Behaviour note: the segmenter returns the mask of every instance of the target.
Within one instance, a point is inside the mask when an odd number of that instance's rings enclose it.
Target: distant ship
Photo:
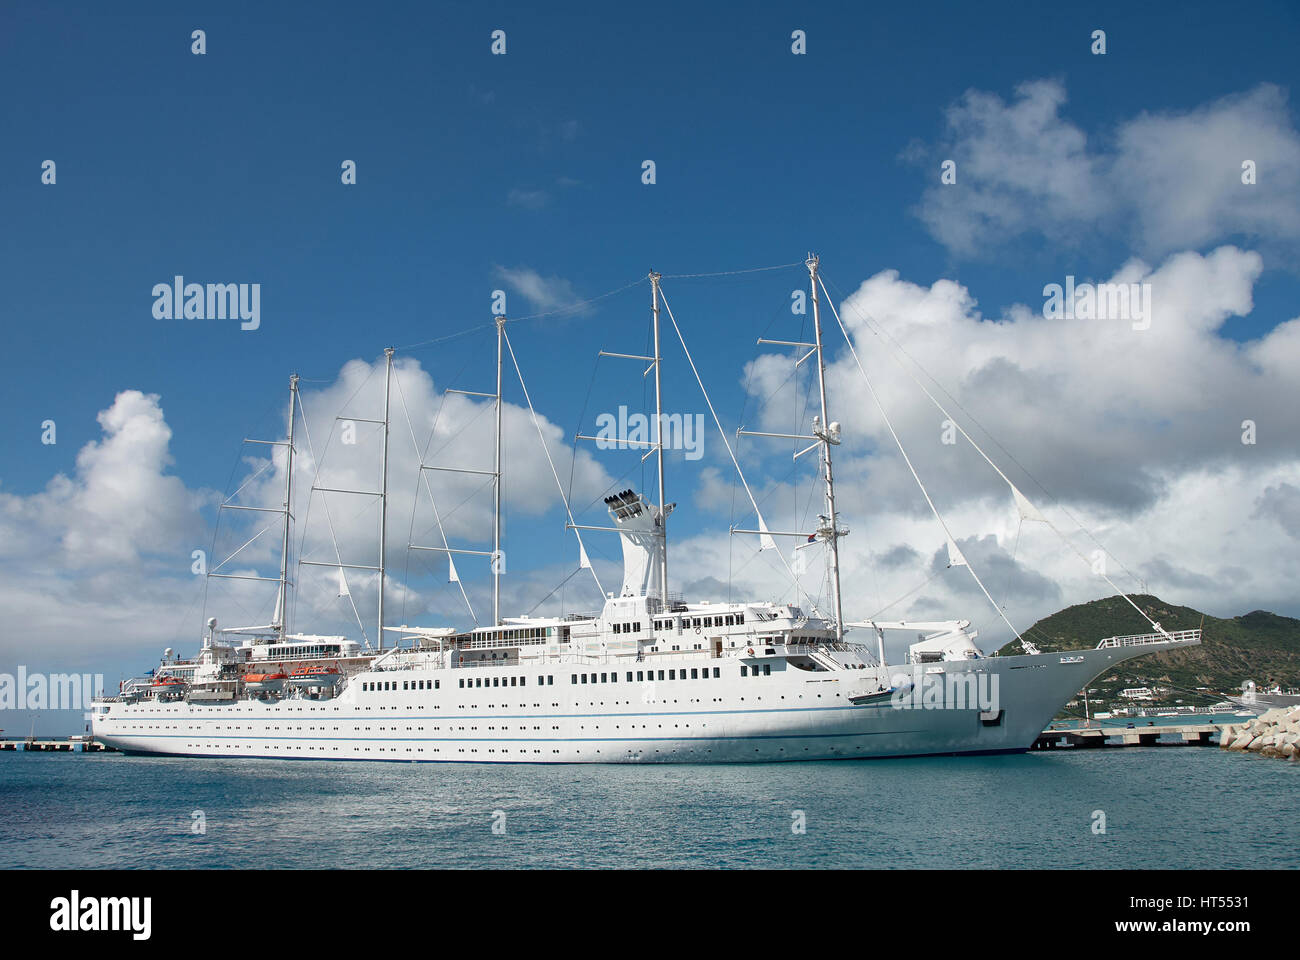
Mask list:
[[[514,763],[756,762],[1023,752],[1076,692],[1126,659],[1200,644],[1200,630],[1169,632],[1154,623],[1152,633],[1102,639],[1094,649],[1044,654],[1022,637],[1023,656],[984,656],[968,620],[844,622],[837,541],[842,537],[831,464],[841,425],[829,417],[823,348],[818,259],[808,257],[814,342],[759,341],[806,349],[803,360],[815,358],[819,411],[808,435],[792,436],[818,454],[824,509],[813,529],[774,532],[758,514],[757,529],[731,532],[756,535],[765,549],[780,535],[823,550],[830,589],[829,609],[819,612],[814,601],[689,601],[669,592],[667,521],[675,505],[665,502],[660,371],[660,275],[651,273],[654,354],[640,358],[655,375],[655,430],[642,447],[659,458],[657,498],[627,488],[604,498],[612,527],[567,525],[577,533],[582,566],[589,566],[578,530],[609,530],[621,537],[623,582],[597,612],[548,617],[500,616],[499,565],[493,564],[493,621],[471,628],[388,626],[383,615],[391,349],[387,350],[379,558],[379,651],[338,636],[292,633],[286,625],[297,376],[290,381],[283,547],[274,617],[268,625],[222,629],[210,618],[196,659],[166,656],[149,677],[125,682],[119,694],[94,701],[93,737],[126,753],[219,757]],[[500,547],[502,345],[513,351],[498,317],[495,403],[497,415],[496,458],[492,476],[496,513],[492,553],[440,547],[414,548],[497,557]],[[886,631],[914,633],[902,664],[885,661]],[[853,627],[868,630],[874,644],[847,639]],[[394,649],[382,650],[383,630],[403,638]],[[951,565],[967,565],[949,536]],[[1013,485],[1021,511],[1034,509]]]
[[[1252,679],[1242,684],[1242,697],[1228,697],[1231,702],[1256,714],[1261,714],[1273,708],[1300,705],[1300,690],[1284,690],[1276,683],[1266,689],[1260,689]]]

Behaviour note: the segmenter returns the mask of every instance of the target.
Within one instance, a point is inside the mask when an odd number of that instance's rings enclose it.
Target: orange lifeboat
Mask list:
[[[149,688],[156,697],[164,697],[182,694],[186,687],[185,682],[176,677],[168,675],[160,675],[154,679]]]
[[[243,677],[246,689],[252,692],[272,692],[280,690],[288,676],[282,672],[272,673],[246,673]]]

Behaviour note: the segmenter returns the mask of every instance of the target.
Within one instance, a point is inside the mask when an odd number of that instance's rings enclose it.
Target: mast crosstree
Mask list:
[[[791,536],[824,542],[828,545],[828,562],[832,597],[834,628],[837,641],[842,641],[844,636],[838,543],[839,538],[848,534],[848,530],[839,528],[835,500],[831,448],[841,443],[840,423],[830,419],[826,392],[824,348],[820,312],[818,268],[819,256],[810,253],[805,262],[809,273],[813,314],[814,338],[813,343],[774,340],[758,338],[759,344],[804,348],[808,351],[796,363],[796,367],[812,357],[816,358],[820,412],[813,417],[810,435],[776,433],[738,430],[736,435],[811,441],[810,445],[794,454],[795,460],[814,450],[819,451],[819,467],[823,478],[825,514],[820,515],[816,531],[809,537],[806,532],[734,529],[735,533],[757,533],[763,536]]]
[[[662,364],[660,306],[663,299],[660,287],[661,274],[652,270],[648,275],[652,291],[652,310],[653,354],[649,356],[599,351],[598,356],[642,361],[650,364],[643,373],[643,377],[653,371],[655,386],[654,440],[640,440],[628,437],[609,437],[578,434],[576,439],[609,443],[615,448],[627,446],[646,448],[642,462],[652,454],[657,455],[658,510],[646,511],[640,506],[628,514],[628,505],[622,501],[630,491],[618,494],[605,500],[613,518],[622,525],[617,527],[582,525],[571,522],[566,526],[576,530],[593,530],[621,533],[625,551],[647,535],[659,541],[651,548],[649,561],[656,566],[655,575],[625,578],[625,590],[629,588],[630,580],[637,580],[649,595],[657,595],[665,610],[669,605],[666,521],[676,505],[666,503],[661,368]],[[625,525],[633,521],[635,515],[637,524],[646,527],[635,531]],[[632,549],[638,555],[643,546]]]

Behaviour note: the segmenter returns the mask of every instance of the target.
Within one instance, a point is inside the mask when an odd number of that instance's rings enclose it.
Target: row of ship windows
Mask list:
[[[689,668],[689,677],[687,668],[660,670],[649,670],[627,671],[625,682],[651,682],[656,680],[717,679],[721,676],[719,667],[707,668]],[[503,687],[527,687],[527,676],[459,678],[459,688]],[[619,683],[617,672],[571,674],[571,684],[606,683]],[[440,680],[411,680],[401,682],[400,691],[440,689]],[[370,692],[398,692],[398,681],[372,681],[363,683],[363,690]],[[741,677],[760,675],[760,669],[757,665],[752,667],[740,666]],[[535,686],[554,685],[554,675],[537,676]],[[767,676],[771,674],[771,664],[762,664],[761,675]]]
[[[634,671],[626,671],[625,682],[652,682],[656,680],[676,680],[720,678],[720,667],[709,668],[691,668],[688,673],[687,668]],[[571,683],[619,683],[617,671],[607,673],[575,674],[571,675]],[[759,669],[756,665],[751,671],[747,667],[741,666],[741,676],[760,676]],[[771,675],[771,664],[763,664],[763,675]]]
[[[462,688],[508,686],[527,686],[527,676],[512,676],[507,678],[503,677],[497,677],[485,678],[481,677],[471,678],[461,678],[458,685]],[[554,685],[554,676],[537,676],[535,686]]]
[[[703,617],[682,617],[681,621],[683,629],[698,628],[706,628],[744,625],[744,614]],[[637,621],[628,623],[616,623],[612,625],[614,633],[635,633],[641,631],[641,623]],[[670,630],[675,629],[675,618],[653,620],[653,630]]]
[[[187,744],[191,749],[221,750],[252,749],[252,745],[228,744],[214,744],[199,742]],[[667,750],[674,756],[705,754],[712,754],[712,748],[678,747]],[[376,747],[375,752],[406,753],[424,753],[424,748]],[[259,749],[302,751],[304,747],[300,745],[271,745],[259,746]],[[626,748],[626,755],[635,758],[650,755],[649,748]],[[543,754],[544,750],[537,748],[516,748],[514,752],[522,755]],[[331,751],[337,753],[341,750],[338,746],[328,747],[307,745],[305,749],[309,751]],[[511,753],[511,748],[484,748],[484,753],[504,755]],[[350,753],[372,752],[372,747],[348,747]],[[457,748],[458,753],[480,753],[479,748]],[[561,754],[561,749],[553,748],[548,751],[552,754]],[[829,752],[838,752],[841,748],[830,745]],[[575,749],[573,754],[582,755],[582,749]],[[652,753],[660,755],[664,752],[655,748]],[[441,749],[434,747],[431,752],[441,753]],[[784,753],[786,748],[778,747],[778,752]],[[594,754],[601,754],[601,749],[595,749]],[[809,752],[810,748],[806,746],[802,750]],[[761,748],[755,748],[756,753]]]
[[[406,691],[413,690],[440,689],[440,680],[411,680],[401,682],[401,690]],[[392,691],[398,691],[397,681],[373,681],[363,682],[362,689],[369,692]]]
[[[743,613],[732,615],[705,617],[685,617],[681,618],[683,629],[744,625],[745,621]],[[654,630],[670,630],[675,628],[675,620],[670,618],[654,621]]]

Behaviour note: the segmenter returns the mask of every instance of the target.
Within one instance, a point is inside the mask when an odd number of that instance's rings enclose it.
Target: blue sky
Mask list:
[[[7,4],[0,76],[16,95],[6,98],[2,186],[8,356],[2,399],[15,416],[0,436],[6,490],[35,490],[97,432],[91,415],[126,384],[163,394],[177,431],[178,469],[210,476],[227,455],[210,431],[247,422],[287,369],[330,377],[344,359],[419,340],[487,316],[493,265],[523,265],[568,278],[582,295],[600,293],[647,271],[698,272],[789,262],[815,246],[848,282],[886,264],[919,281],[950,275],[989,305],[1037,296],[1041,273],[1059,274],[1048,250],[984,264],[953,260],[908,212],[933,171],[899,162],[907,143],[939,133],[943,109],[971,86],[1004,94],[1027,78],[1060,77],[1068,84],[1071,117],[1100,136],[1118,118],[1143,110],[1180,109],[1269,80],[1285,85],[1293,71],[1293,5],[1263,3],[1246,16],[1211,3],[1048,11],[1041,5],[750,4],[742,17],[727,5],[658,4],[653,16],[619,17],[592,5],[384,4],[322,5]],[[266,322],[255,336],[218,324],[152,321],[149,288],[179,272],[196,278],[262,281]],[[1290,275],[1268,278],[1256,311],[1261,325],[1285,319],[1297,287]],[[221,391],[219,417],[194,362],[238,381],[242,389]],[[32,451],[30,438],[47,415],[65,431],[56,449]],[[555,200],[540,212],[509,205],[510,190],[547,190]],[[1105,243],[1088,249],[1092,269],[1110,270],[1121,251]],[[1090,55],[1088,35],[1099,24],[1109,31],[1105,58]],[[789,33],[806,29],[810,54],[791,56]],[[59,163],[55,189],[40,185],[40,161]],[[507,56],[491,57],[489,34],[507,29]],[[357,187],[340,186],[339,163],[358,163]],[[189,33],[206,29],[208,54],[191,56]],[[643,159],[656,159],[658,184],[639,183]]]
[[[1011,103],[1020,84],[1047,80],[1065,93],[1058,113],[1099,155],[1120,151],[1121,127],[1146,115],[1175,116],[1269,85],[1294,92],[1296,6],[1260,2],[1243,11],[1217,4],[726,4],[668,3],[626,10],[599,4],[20,4],[1,9],[0,263],[4,291],[0,492],[20,499],[41,493],[57,474],[76,475],[79,451],[102,436],[96,417],[123,389],[158,395],[171,434],[169,470],[189,488],[223,488],[244,437],[278,433],[288,372],[329,383],[349,359],[376,360],[384,346],[416,344],[483,322],[482,334],[408,352],[442,386],[491,387],[490,297],[507,271],[533,271],[559,300],[594,297],[645,275],[727,271],[794,262],[813,249],[843,295],[883,269],[925,288],[944,278],[964,286],[987,319],[1041,301],[1043,285],[1069,275],[1104,279],[1136,255],[1153,267],[1180,249],[1137,239],[1122,209],[1097,222],[1015,231],[971,252],[945,243],[922,214],[946,140],[960,139],[944,118],[973,89]],[[540,410],[572,436],[581,413],[639,398],[635,374],[624,396],[605,365],[589,400],[595,350],[645,347],[648,291],[643,284],[572,316],[519,323],[511,331]],[[757,335],[799,334],[788,313],[789,291],[807,280],[802,269],[664,284],[731,429],[747,406],[741,380]],[[1184,247],[1200,254],[1234,243],[1263,257],[1244,317],[1230,310],[1213,335],[1244,342],[1300,314],[1294,236],[1230,219]],[[155,320],[150,289],[179,273],[194,282],[260,282],[261,329],[247,333],[228,320]],[[688,471],[672,477],[683,531],[696,532],[717,519]],[[705,410],[681,364],[665,370],[679,410]],[[511,287],[510,314],[543,313],[548,306]],[[39,444],[43,420],[57,421],[58,444]],[[1107,55],[1090,54],[1091,31],[1106,30]],[[507,31],[507,55],[489,53],[494,29]],[[792,30],[807,31],[807,55],[791,54]],[[356,161],[357,185],[340,184],[342,161]],[[57,184],[41,184],[41,162],[57,162]],[[206,54],[191,54],[192,30],[206,31]],[[657,164],[655,185],[640,182],[645,159]],[[191,543],[181,541],[169,562],[186,564]],[[549,562],[526,546],[525,565]]]

